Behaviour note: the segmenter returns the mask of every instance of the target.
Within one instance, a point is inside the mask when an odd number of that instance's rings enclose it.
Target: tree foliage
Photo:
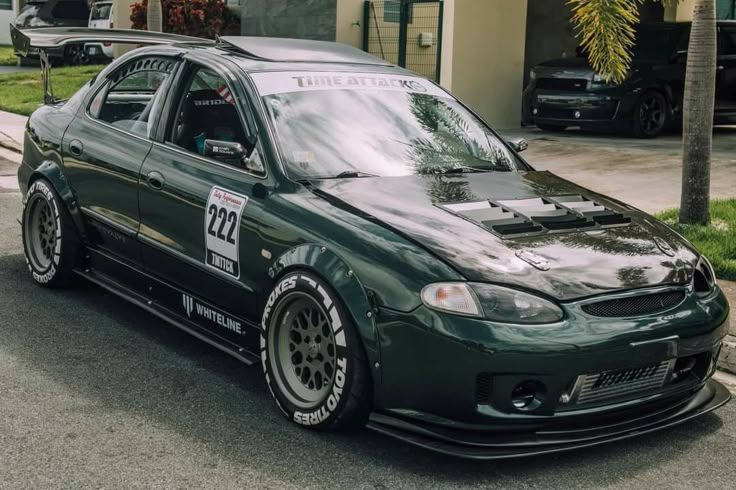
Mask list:
[[[628,71],[632,58],[632,50],[635,40],[635,28],[640,19],[639,8],[648,0],[567,0],[573,12],[572,20],[577,30],[577,35],[588,56],[590,63],[597,73],[608,81],[620,83],[626,79]],[[659,0],[665,5],[669,4],[669,0]]]

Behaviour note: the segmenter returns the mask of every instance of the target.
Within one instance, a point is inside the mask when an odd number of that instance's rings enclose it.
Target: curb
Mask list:
[[[10,139],[6,139],[0,138],[0,147],[13,151],[17,153],[22,154],[22,147],[19,143],[14,140]]]

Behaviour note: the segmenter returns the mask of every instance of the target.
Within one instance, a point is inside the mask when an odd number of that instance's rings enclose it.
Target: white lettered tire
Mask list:
[[[297,424],[314,429],[335,430],[363,427],[372,407],[372,391],[366,356],[356,328],[340,299],[324,281],[314,275],[304,272],[292,272],[279,279],[264,308],[261,337],[261,359],[267,384],[277,404],[287,417]]]
[[[80,251],[78,236],[65,207],[49,182],[44,179],[38,179],[31,184],[26,194],[23,205],[22,232],[24,253],[29,270],[35,282],[46,287],[60,287],[68,285],[74,278],[73,269],[79,259]]]

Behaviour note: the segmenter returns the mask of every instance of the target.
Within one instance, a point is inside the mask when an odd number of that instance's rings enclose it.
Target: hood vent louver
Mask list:
[[[446,203],[438,205],[443,209],[485,228],[502,238],[509,238],[539,235],[547,233],[593,230],[606,227],[627,225],[632,221],[629,217],[614,211],[594,201],[578,195],[568,196],[491,201],[487,200],[470,202]]]

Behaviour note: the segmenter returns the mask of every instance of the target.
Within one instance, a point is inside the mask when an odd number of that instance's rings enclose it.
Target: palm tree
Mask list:
[[[163,27],[162,22],[162,4],[161,0],[149,0],[147,10],[147,30],[157,32],[162,32]]]
[[[693,18],[688,50],[683,110],[683,162],[680,222],[690,224],[705,224],[709,223],[710,173],[716,70],[716,49],[717,41],[715,0],[695,0]],[[581,44],[588,54],[592,67],[608,80],[619,83],[625,81],[632,58],[631,51],[635,38],[635,27],[639,20],[639,6],[646,0],[567,0],[573,9],[573,22],[578,29]],[[670,0],[659,0],[666,4]]]

